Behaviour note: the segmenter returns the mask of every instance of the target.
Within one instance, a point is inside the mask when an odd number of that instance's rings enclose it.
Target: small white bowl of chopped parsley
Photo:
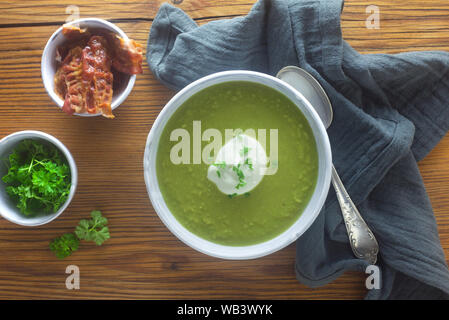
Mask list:
[[[77,184],[77,168],[74,160],[68,149],[55,137],[40,131],[20,131],[7,136],[0,140],[0,214],[9,221],[24,226],[38,226],[48,223],[58,217],[67,207],[73,198]]]

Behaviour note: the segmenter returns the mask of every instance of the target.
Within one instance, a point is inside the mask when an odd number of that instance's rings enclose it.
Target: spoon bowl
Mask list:
[[[322,87],[316,79],[309,73],[303,69],[295,66],[287,66],[279,71],[276,77],[288,83],[301,93],[312,105],[322,121],[325,127],[327,128],[331,125],[333,118],[333,111],[330,100]]]

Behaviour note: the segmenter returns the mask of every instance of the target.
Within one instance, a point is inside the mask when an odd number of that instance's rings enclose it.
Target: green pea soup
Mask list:
[[[284,95],[276,90],[261,84],[243,81],[230,81],[210,86],[193,95],[181,105],[169,119],[161,135],[157,152],[156,165],[158,184],[165,202],[173,215],[185,228],[200,237],[215,243],[230,246],[241,246],[257,244],[272,239],[286,230],[297,221],[306,207],[315,189],[318,175],[318,154],[313,133],[305,117],[297,106]],[[269,135],[270,129],[278,129],[278,146],[277,171],[271,175],[265,175],[260,183],[248,194],[231,197],[221,192],[214,183],[207,178],[209,164],[203,163],[174,164],[170,157],[171,150],[179,142],[170,140],[171,133],[180,127],[189,133],[190,139],[194,139],[193,126],[194,121],[201,121],[201,130],[216,129],[220,131],[224,140],[226,129],[255,130],[266,129],[266,155],[270,154]],[[207,146],[211,141],[201,141],[201,148]],[[191,140],[190,147],[194,144]]]

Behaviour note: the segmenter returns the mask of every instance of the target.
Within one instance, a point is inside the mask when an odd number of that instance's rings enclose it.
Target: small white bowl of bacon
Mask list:
[[[42,79],[46,90],[52,99],[64,112],[81,116],[93,116],[102,115],[108,118],[114,118],[112,111],[120,105],[127,97],[133,88],[137,74],[142,73],[143,50],[141,45],[128,38],[124,32],[115,25],[105,20],[93,18],[75,20],[60,27],[49,39],[43,52],[41,64]]]

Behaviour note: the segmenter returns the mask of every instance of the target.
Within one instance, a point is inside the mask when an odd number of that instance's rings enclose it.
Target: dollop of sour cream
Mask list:
[[[247,194],[257,186],[262,180],[267,169],[267,157],[266,152],[262,145],[255,139],[247,135],[240,134],[228,141],[225,145],[221,147],[215,159],[214,163],[209,166],[207,176],[210,181],[214,182],[220,191],[232,197],[238,195]]]

